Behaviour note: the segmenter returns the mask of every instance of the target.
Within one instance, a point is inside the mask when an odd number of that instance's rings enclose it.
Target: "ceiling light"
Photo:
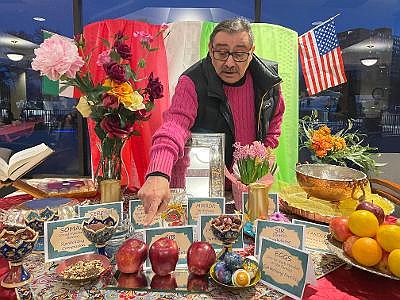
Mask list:
[[[7,56],[10,60],[15,61],[21,61],[23,59],[24,55],[16,53],[8,53]]]
[[[44,22],[46,19],[42,17],[33,17],[33,20],[41,22]]]
[[[365,66],[372,66],[376,64],[378,60],[377,58],[364,58],[366,59],[361,59],[360,62]]]

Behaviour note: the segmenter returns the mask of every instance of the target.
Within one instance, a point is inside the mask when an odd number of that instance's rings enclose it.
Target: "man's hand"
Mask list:
[[[165,177],[161,176],[149,176],[144,184],[139,191],[138,194],[139,199],[142,201],[146,215],[144,222],[144,226],[150,225],[156,215],[162,212],[166,209],[170,199],[170,194],[169,181]]]

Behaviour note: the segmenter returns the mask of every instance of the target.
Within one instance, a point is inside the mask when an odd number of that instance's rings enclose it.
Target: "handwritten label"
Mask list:
[[[213,215],[217,214],[219,215],[224,213],[225,201],[224,197],[208,198],[196,198],[188,197],[188,218],[189,224],[193,225],[197,224],[198,218],[201,215]]]
[[[142,229],[144,228],[143,224],[146,216],[142,202],[139,200],[131,200],[129,203],[129,218],[130,222],[135,229]],[[151,228],[161,227],[161,219],[160,215],[157,215],[148,227]]]
[[[80,217],[87,217],[85,218],[95,217],[99,219],[103,219],[111,215],[112,217],[117,218],[121,223],[122,219],[122,202],[113,202],[111,203],[107,203],[92,205],[78,206],[78,212]]]
[[[304,225],[305,227],[305,248],[310,250],[317,251],[325,253],[329,253],[329,249],[326,244],[325,241],[329,232],[329,227],[325,225],[322,225],[310,222],[294,219],[291,221],[295,224]]]

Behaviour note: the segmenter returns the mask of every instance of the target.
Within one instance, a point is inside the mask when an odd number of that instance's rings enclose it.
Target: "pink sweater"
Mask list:
[[[163,113],[164,123],[154,134],[150,154],[150,163],[146,174],[158,171],[170,176],[172,168],[177,159],[183,156],[185,143],[190,136],[190,129],[194,124],[197,114],[198,103],[194,84],[188,76],[182,74],[177,84],[170,108]],[[252,142],[256,139],[254,96],[253,81],[250,73],[248,73],[244,84],[240,86],[232,86],[224,85],[224,89],[233,117],[235,132],[235,141],[244,144],[248,144]],[[279,98],[274,115],[270,122],[268,133],[264,141],[265,145],[274,148],[278,147],[278,138],[281,133],[281,128],[282,119],[285,108],[283,97],[279,89]]]

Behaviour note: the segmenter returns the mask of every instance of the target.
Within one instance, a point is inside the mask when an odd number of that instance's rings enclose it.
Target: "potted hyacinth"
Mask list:
[[[129,39],[121,32],[117,32],[111,41],[103,39],[100,48],[89,48],[83,35],[78,35],[74,40],[55,34],[43,42],[40,47],[34,50],[36,56],[32,62],[32,68],[52,80],[60,80],[64,86],[59,90],[69,86],[75,86],[79,91],[81,96],[76,107],[83,117],[93,120],[95,124],[95,133],[100,141],[99,149],[101,156],[95,177],[99,183],[109,180],[118,181],[118,187],[121,176],[121,168],[123,164],[121,157],[121,151],[126,141],[133,135],[140,135],[135,124],[149,120],[151,111],[155,105],[155,100],[163,97],[163,87],[160,81],[152,72],[144,78],[139,78],[138,71],[146,67],[145,57],[139,57],[134,69],[133,67],[131,47],[125,42]],[[148,54],[158,49],[151,46],[155,38],[162,38],[163,32],[167,29],[167,25],[161,26],[161,30],[154,36],[144,32],[135,32],[132,37],[138,39],[144,52]],[[104,73],[102,80],[96,82],[89,70],[89,63],[93,58]],[[147,85],[138,86],[138,81],[147,81]],[[93,55],[95,49],[99,55]]]

